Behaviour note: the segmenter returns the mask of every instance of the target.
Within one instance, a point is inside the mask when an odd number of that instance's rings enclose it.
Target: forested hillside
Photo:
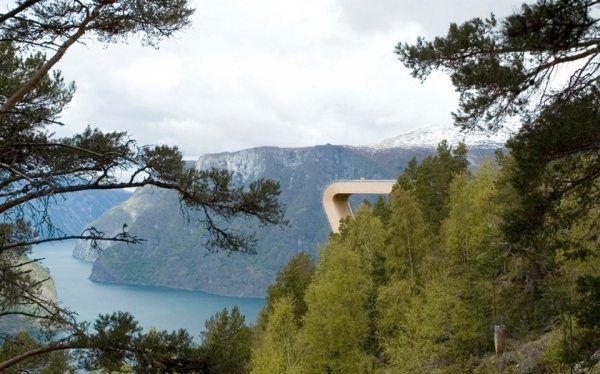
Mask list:
[[[420,164],[413,160],[399,178],[388,201],[380,200],[374,206],[364,205],[354,219],[346,220],[340,234],[333,235],[325,247],[320,250],[315,272],[311,273],[305,259],[295,259],[280,274],[268,293],[268,304],[258,323],[259,346],[252,352],[251,373],[434,373],[514,373],[559,373],[595,365],[595,353],[600,347],[598,308],[600,304],[598,274],[600,259],[594,254],[598,238],[589,224],[597,218],[596,211],[577,217],[570,216],[570,229],[557,230],[558,222],[549,221],[547,227],[536,235],[537,248],[518,247],[510,238],[512,219],[526,204],[512,184],[518,176],[518,162],[499,153],[496,161],[490,160],[472,173],[468,171],[464,148],[450,149],[441,144],[437,156],[426,157]],[[507,333],[507,353],[494,359],[494,327],[503,324]]]
[[[282,187],[280,201],[285,207],[290,224],[286,227],[261,227],[251,222],[240,221],[232,222],[232,227],[247,234],[257,231],[257,255],[223,253],[210,253],[206,246],[206,232],[197,220],[203,215],[193,212],[184,217],[176,194],[150,187],[139,191],[128,201],[107,212],[91,225],[107,233],[119,232],[126,223],[128,233],[146,239],[135,246],[117,244],[108,246],[94,264],[91,279],[95,281],[146,284],[197,290],[224,295],[264,297],[267,286],[274,281],[276,272],[300,251],[316,255],[316,248],[326,242],[329,232],[327,221],[322,209],[322,190],[334,179],[357,179],[361,177],[381,179],[394,179],[398,172],[364,155],[360,152],[343,146],[325,145],[298,149],[258,148],[231,153],[203,156],[198,163],[199,170],[209,170],[214,167],[230,170],[236,185],[241,187],[263,178],[279,182]],[[396,155],[404,155],[404,165],[410,156],[408,150],[399,150]],[[82,255],[83,242],[78,242],[76,255]],[[397,157],[397,162],[402,164],[402,157]]]
[[[246,233],[256,232],[257,251],[255,255],[223,253],[209,253],[205,246],[205,232],[197,222],[198,215],[183,216],[176,194],[151,187],[141,189],[129,200],[108,211],[90,225],[111,236],[121,232],[125,223],[128,234],[146,239],[141,243],[134,245],[124,245],[107,242],[99,244],[105,249],[94,265],[90,280],[106,282],[148,284],[197,290],[224,295],[245,296],[264,296],[268,285],[274,281],[276,273],[298,253],[305,252],[316,258],[318,247],[326,243],[329,233],[329,227],[322,206],[322,194],[328,184],[337,179],[395,179],[413,156],[420,159],[435,152],[435,148],[418,147],[381,149],[365,147],[361,148],[333,145],[302,148],[263,147],[230,153],[205,155],[200,158],[196,166],[199,170],[209,170],[214,167],[226,169],[232,173],[232,178],[239,187],[264,178],[279,182],[282,187],[280,200],[286,209],[286,217],[289,221],[289,227],[259,227],[246,222],[233,222],[232,226]],[[76,257],[92,259],[98,253],[91,250],[89,242],[78,241],[74,253]],[[492,143],[486,148],[477,148],[467,156],[476,163],[494,154],[492,146],[500,144]],[[355,196],[352,201],[357,207],[364,196]],[[439,127],[432,127],[429,136]]]
[[[480,166],[473,174],[467,171],[464,158],[441,147],[437,156],[411,163],[400,177],[389,201],[361,209],[355,220],[347,220],[341,233],[332,237],[322,252],[308,287],[298,290],[281,276],[260,323],[260,341],[251,358],[251,373],[308,372],[347,373],[599,373],[600,333],[599,185],[600,181],[600,90],[598,82],[600,32],[597,1],[540,1],[525,5],[503,20],[475,18],[449,27],[447,35],[429,40],[418,38],[414,44],[398,43],[395,52],[414,77],[424,81],[435,69],[447,73],[460,96],[458,109],[453,113],[455,124],[463,129],[496,131],[515,121],[523,126],[507,143],[509,155],[498,154],[495,162]],[[494,358],[494,327],[504,328],[507,337],[505,353]],[[301,299],[307,304],[299,315],[294,308]],[[304,293],[300,299],[281,289]],[[284,274],[295,272],[291,265]]]

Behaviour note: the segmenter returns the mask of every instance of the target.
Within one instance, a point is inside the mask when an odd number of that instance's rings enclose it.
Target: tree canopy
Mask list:
[[[190,25],[190,17],[194,11],[187,0],[155,0],[151,1],[123,0],[93,1],[65,0],[26,0],[17,2],[12,9],[0,16],[0,40],[12,43],[20,50],[41,50],[51,51],[52,56],[41,64],[34,73],[26,77],[26,81],[4,99],[0,108],[0,118],[9,113],[19,114],[18,108],[69,49],[74,44],[93,37],[104,43],[123,41],[132,36],[141,36],[143,44],[154,46],[162,39],[170,37]]]
[[[389,202],[379,201],[376,210],[365,209],[338,234],[332,235],[320,258],[306,295],[308,310],[299,331],[287,332],[294,361],[315,371],[380,373],[429,373],[598,372],[600,282],[598,241],[600,237],[600,158],[599,86],[598,82],[600,31],[598,24],[598,0],[539,0],[522,6],[504,20],[475,18],[460,25],[451,24],[447,36],[428,41],[420,37],[414,44],[400,43],[395,49],[401,61],[422,81],[434,70],[447,72],[460,95],[459,108],[454,114],[455,123],[465,131],[481,129],[493,132],[515,120],[522,128],[508,141],[509,156],[498,150],[496,162],[490,161],[469,172],[465,146],[454,149],[441,142],[436,156],[410,161],[393,189]],[[494,356],[493,326],[503,325],[509,340],[507,355]],[[283,353],[272,348],[272,336],[265,334],[258,357],[280,362]],[[257,359],[255,372],[277,372]],[[338,331],[331,315],[347,324]],[[363,233],[374,234],[376,240],[364,241]],[[339,283],[351,271],[356,276]]]
[[[460,25],[451,24],[447,35],[430,41],[419,38],[415,44],[399,43],[395,51],[404,65],[412,70],[412,75],[424,81],[433,69],[447,72],[460,95],[458,110],[453,114],[456,124],[465,130],[482,128],[493,132],[512,120],[521,123],[521,129],[507,144],[514,158],[512,184],[522,197],[524,204],[510,214],[512,218],[506,221],[505,227],[510,241],[524,247],[535,246],[537,234],[550,224],[567,230],[575,215],[585,214],[598,200],[597,186],[599,177],[600,123],[598,119],[600,52],[597,47],[600,42],[600,29],[596,12],[599,2],[591,0],[539,0],[532,4],[523,4],[520,10],[502,20],[498,20],[493,15],[486,19],[475,18]],[[566,198],[578,202],[568,206],[561,204]]]
[[[30,352],[58,349],[84,348],[88,341],[80,338],[87,334],[69,310],[40,295],[41,282],[25,270],[23,256],[27,255],[32,244],[70,239],[109,240],[136,243],[144,239],[129,235],[124,227],[122,232],[110,238],[93,227],[78,235],[66,235],[54,226],[48,215],[48,206],[55,203],[62,194],[88,190],[105,190],[150,185],[178,191],[184,212],[191,210],[200,210],[201,221],[189,223],[199,225],[209,233],[208,248],[255,253],[255,237],[235,228],[234,221],[252,220],[261,225],[285,224],[283,208],[278,204],[279,184],[268,180],[260,180],[248,186],[235,186],[231,173],[225,170],[199,170],[185,167],[182,152],[176,147],[161,145],[140,145],[125,131],[104,132],[90,127],[78,134],[61,138],[54,135],[53,127],[67,125],[60,122],[60,114],[75,94],[75,83],[67,81],[55,66],[71,46],[93,38],[103,43],[125,41],[132,36],[139,37],[144,45],[157,47],[159,42],[189,27],[194,10],[188,0],[24,0],[8,4],[5,12],[0,14],[0,213],[4,217],[0,227],[0,266],[2,273],[0,288],[0,318],[16,314],[31,317],[51,330],[59,327],[75,340],[59,342],[51,341],[44,347]],[[118,177],[125,169],[132,175],[126,179]],[[6,342],[11,337],[2,335]]]
[[[520,10],[500,21],[493,14],[487,19],[475,18],[460,25],[451,24],[446,37],[436,37],[432,42],[418,37],[416,44],[399,43],[394,52],[415,77],[424,81],[433,69],[447,72],[460,95],[459,110],[453,114],[457,124],[464,129],[485,128],[493,131],[502,126],[507,119],[518,116],[530,121],[538,118],[542,111],[560,106],[583,94],[595,90],[600,60],[597,46],[600,41],[600,28],[593,12],[599,2],[594,0],[539,0],[532,4],[523,4]],[[569,78],[564,80],[557,76],[560,70],[572,71]]]
[[[465,131],[481,129],[493,132],[514,121],[521,125],[519,131],[506,143],[511,157],[499,157],[504,172],[495,185],[499,194],[496,198],[504,201],[496,211],[497,216],[494,220],[503,233],[495,233],[494,242],[503,246],[505,255],[520,261],[506,274],[509,280],[505,287],[495,291],[514,301],[508,309],[508,314],[524,313],[520,322],[518,318],[511,322],[514,328],[521,331],[548,325],[548,316],[558,316],[564,339],[558,339],[564,346],[555,362],[571,363],[593,344],[574,343],[579,339],[596,340],[597,331],[576,329],[588,326],[585,317],[590,308],[577,304],[583,312],[573,312],[573,305],[586,298],[589,306],[597,300],[597,274],[592,269],[598,255],[597,246],[599,214],[598,209],[600,126],[598,119],[600,51],[600,31],[597,12],[600,2],[592,0],[538,0],[529,4],[524,4],[511,15],[499,20],[492,14],[488,19],[474,18],[460,25],[451,24],[446,36],[429,41],[419,37],[415,44],[399,43],[395,50],[401,62],[412,71],[414,77],[423,80],[434,70],[446,71],[460,96],[458,110],[453,113],[455,124]],[[453,228],[449,221],[445,226],[448,239],[472,226],[456,221]],[[472,239],[468,240],[456,247],[465,252],[473,243]],[[490,286],[480,282],[482,289]]]

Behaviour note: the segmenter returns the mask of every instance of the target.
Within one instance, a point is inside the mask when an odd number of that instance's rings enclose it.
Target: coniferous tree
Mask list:
[[[503,229],[509,254],[520,264],[517,268],[520,273],[511,275],[523,285],[514,289],[512,306],[523,311],[523,325],[545,327],[548,322],[545,308],[540,305],[546,292],[543,288],[546,277],[561,277],[556,257],[570,245],[556,239],[571,231],[578,220],[594,213],[600,197],[598,193],[599,162],[598,157],[600,127],[598,119],[598,66],[600,59],[597,46],[600,41],[596,1],[580,0],[539,0],[529,4],[524,4],[510,16],[498,21],[493,15],[487,19],[474,18],[460,25],[451,24],[446,36],[427,41],[419,37],[415,44],[399,43],[395,49],[400,59],[411,70],[414,77],[424,80],[434,69],[447,72],[460,95],[459,108],[453,115],[457,126],[467,130],[480,129],[495,131],[510,121],[519,121],[523,127],[507,144],[512,156],[510,178],[512,201],[504,216]],[[588,232],[596,232],[598,219],[591,219]],[[557,79],[555,71],[567,71],[567,77]],[[521,294],[526,289],[530,299],[523,304]],[[582,255],[590,249],[580,248]],[[563,70],[567,66],[575,68]]]
[[[4,372],[8,374],[15,374],[25,372],[28,370],[35,370],[41,374],[64,373],[75,373],[75,370],[70,367],[69,362],[69,357],[63,350],[49,355],[31,357],[31,359],[25,360],[6,370]],[[5,342],[0,349],[0,360],[4,361],[20,355],[28,351],[42,347],[42,344],[32,337],[26,332],[22,332],[10,340]]]
[[[495,280],[502,272],[502,254],[505,250],[500,229],[500,209],[496,205],[496,180],[498,172],[492,163],[484,163],[471,179],[465,174],[459,175],[453,182],[449,199],[449,216],[444,220],[442,245],[447,262],[446,278],[438,285],[452,295],[453,303],[446,311],[449,315],[448,344],[451,354],[460,357],[480,357],[491,350],[488,327],[503,322],[499,312]]]
[[[444,139],[438,146],[436,155],[426,157],[418,166],[416,175],[417,177],[414,187],[414,192],[420,203],[426,222],[429,226],[433,234],[437,235],[442,221],[447,216],[447,210],[446,201],[449,191],[450,184],[455,176],[462,172],[467,172],[468,161],[466,157],[467,149],[465,144],[460,142],[455,149]]]
[[[595,237],[598,230],[598,193],[599,163],[598,76],[600,29],[596,12],[597,2],[585,0],[539,0],[529,4],[524,4],[511,15],[501,20],[476,18],[459,25],[451,24],[446,36],[428,41],[420,37],[414,44],[397,44],[396,52],[404,65],[411,69],[413,76],[423,80],[435,69],[447,72],[460,95],[459,108],[453,115],[457,125],[464,129],[481,129],[495,131],[510,121],[519,121],[523,127],[507,144],[512,156],[504,166],[503,197],[502,227],[505,240],[507,273],[501,278],[503,286],[500,294],[506,307],[506,319],[521,332],[548,330],[557,319],[560,326],[574,326],[566,316],[577,293],[573,286],[578,276],[586,276],[573,269],[593,260],[597,247]],[[580,289],[587,300],[595,298],[590,282],[587,290]],[[552,363],[559,365],[575,358],[561,356]],[[565,78],[557,78],[556,71],[568,72]],[[572,261],[581,261],[576,267]]]
[[[222,311],[217,313],[206,321],[206,330],[201,333],[202,339],[202,349],[207,361],[207,365],[209,373],[236,374],[247,373],[251,353],[252,331],[245,323],[245,318],[240,312],[238,307],[234,306],[230,313],[226,308]]]
[[[53,127],[61,125],[60,113],[73,97],[76,85],[65,81],[55,66],[74,43],[94,38],[104,43],[115,42],[139,35],[144,44],[155,46],[161,39],[170,37],[189,26],[193,10],[187,0],[165,1],[96,1],[29,0],[10,3],[0,15],[0,140],[0,213],[4,217],[0,229],[0,267],[3,273],[0,288],[0,319],[17,314],[32,318],[49,331],[59,328],[68,336],[61,341],[49,341],[45,346],[0,362],[0,370],[5,370],[34,355],[70,349],[112,350],[116,348],[100,344],[92,345],[94,339],[83,339],[87,329],[76,321],[74,313],[40,296],[40,283],[24,272],[22,257],[28,253],[31,245],[59,240],[74,239],[107,240],[137,243],[144,239],[129,235],[126,230],[110,238],[93,227],[78,235],[66,235],[55,228],[48,215],[48,207],[62,194],[88,190],[125,188],[152,185],[177,191],[185,209],[199,210],[206,214],[206,221],[200,222],[211,238],[207,246],[255,253],[255,238],[235,229],[231,222],[241,219],[257,219],[260,224],[284,223],[283,212],[276,199],[280,189],[277,183],[262,180],[245,187],[235,185],[229,172],[222,170],[198,170],[185,168],[181,153],[176,147],[139,145],[125,132],[118,131],[107,133],[89,127],[79,134],[63,138],[55,137]],[[124,169],[131,172],[131,178],[124,180],[118,178]],[[6,344],[12,337],[4,336]]]

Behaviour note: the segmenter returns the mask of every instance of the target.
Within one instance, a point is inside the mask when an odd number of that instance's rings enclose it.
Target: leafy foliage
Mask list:
[[[361,261],[361,256],[342,243],[332,242],[322,252],[313,281],[307,290],[306,299],[308,306],[308,311],[305,319],[302,339],[306,342],[305,358],[303,362],[309,372],[329,372],[334,373],[363,372],[368,363],[368,359],[364,353],[362,345],[367,333],[368,321],[368,314],[364,307],[367,301],[368,279]]]
[[[523,128],[508,142],[511,156],[498,155],[498,165],[485,164],[471,177],[462,151],[453,155],[447,144],[440,145],[437,157],[411,161],[399,179],[386,210],[380,204],[377,216],[384,220],[387,231],[382,234],[382,264],[366,260],[362,263],[384,267],[384,275],[377,284],[375,309],[380,350],[367,351],[373,372],[451,373],[462,372],[515,372],[515,357],[519,357],[523,372],[569,372],[598,370],[594,357],[600,343],[597,309],[599,296],[598,207],[598,80],[600,31],[595,12],[599,2],[591,0],[540,0],[499,21],[493,16],[451,25],[447,35],[428,42],[420,37],[414,45],[398,44],[395,52],[416,78],[425,79],[434,69],[446,71],[460,94],[459,110],[453,115],[460,128],[496,130],[510,120],[522,120]],[[310,308],[300,335],[317,336],[307,328],[314,324],[341,341],[350,338],[326,325],[328,314],[310,301],[332,298],[332,309],[344,314],[354,340],[367,330],[356,329],[351,321],[365,309],[336,310],[333,291],[345,288],[319,283],[321,268],[340,277],[348,262],[339,258],[337,267],[331,264],[329,250],[338,250],[337,256],[349,256],[343,240],[372,227],[363,221],[362,226],[347,224],[347,232],[331,238],[306,297]],[[485,358],[492,353],[492,326],[504,324],[512,346],[537,353],[538,359],[524,358],[514,351],[506,358]],[[331,360],[329,345],[311,344],[304,356],[311,362]],[[356,351],[339,349],[345,363],[369,362],[368,358],[357,356]],[[557,72],[570,64],[568,79],[557,79]],[[354,282],[356,298],[363,294],[364,288]],[[356,269],[357,280],[369,274]],[[354,366],[353,372],[370,370]]]
[[[25,372],[28,370],[36,369],[40,374],[65,373],[76,373],[70,366],[68,355],[60,351],[47,355],[39,356],[35,356],[29,359],[23,361],[4,371],[9,374],[15,374]],[[12,339],[4,343],[0,350],[0,360],[5,361],[29,351],[41,348],[42,344],[32,337],[26,332],[21,332]]]
[[[447,209],[445,202],[449,192],[449,187],[455,174],[462,172],[466,172],[469,163],[467,159],[467,149],[465,143],[459,143],[455,149],[444,140],[438,146],[436,155],[424,158],[418,167],[415,157],[412,159],[403,173],[398,177],[398,184],[402,189],[412,192],[418,200],[421,207],[422,213],[431,231],[437,234],[439,230],[441,222],[447,215]]]
[[[296,323],[300,324],[307,310],[307,305],[304,298],[306,291],[315,271],[315,265],[311,257],[307,254],[302,252],[297,255],[282,269],[277,274],[275,283],[268,287],[266,301],[267,301],[266,312],[266,316],[270,315],[276,302],[280,299],[288,297],[290,302],[294,305],[293,312],[293,319]]]
[[[67,235],[56,229],[49,217],[48,209],[60,195],[80,191],[117,189],[150,185],[178,192],[184,212],[197,211],[202,212],[200,223],[209,236],[208,246],[229,251],[255,252],[255,238],[236,229],[234,221],[255,220],[261,225],[284,224],[283,210],[277,200],[279,184],[271,181],[258,180],[246,187],[235,185],[230,172],[215,169],[199,170],[187,168],[177,147],[139,145],[125,131],[105,132],[89,127],[82,132],[69,137],[57,138],[51,129],[58,124],[61,111],[73,97],[75,85],[65,81],[55,66],[73,44],[93,37],[104,43],[121,41],[133,36],[141,36],[143,44],[154,46],[163,38],[167,38],[188,27],[193,10],[187,0],[163,1],[130,0],[100,1],[27,0],[11,3],[6,13],[0,14],[0,211],[4,223],[0,224],[0,267],[2,274],[0,289],[0,318],[19,315],[30,318],[52,339],[0,364],[0,371],[35,356],[57,351],[83,349],[86,366],[118,370],[123,363],[132,360],[145,367],[144,372],[171,372],[175,367],[171,357],[177,357],[191,344],[186,334],[172,335],[160,333],[142,335],[132,317],[120,313],[101,317],[94,326],[96,333],[89,333],[85,325],[78,324],[73,313],[43,295],[40,288],[43,281],[32,276],[23,257],[28,254],[31,245],[59,240],[80,239],[138,243],[144,239],[129,234],[124,224],[121,232],[109,236],[92,226],[78,235]],[[145,344],[153,345],[156,356],[131,348]],[[122,180],[118,177],[124,169],[132,173],[130,179]],[[6,348],[14,338],[1,332]],[[65,337],[59,340],[54,335],[59,328]]]
[[[594,280],[597,275],[598,189],[598,80],[600,31],[596,12],[598,2],[593,0],[539,0],[532,4],[524,4],[514,14],[499,21],[493,15],[487,20],[476,18],[459,25],[451,24],[447,36],[428,41],[420,37],[414,45],[398,43],[396,52],[404,65],[411,69],[414,76],[423,80],[435,69],[447,72],[460,95],[459,108],[453,115],[457,125],[464,129],[484,128],[495,131],[509,120],[519,120],[523,127],[507,144],[513,158],[503,159],[503,174],[498,182],[498,197],[505,200],[498,207],[502,236],[507,256],[504,262],[505,274],[496,278],[498,302],[508,304],[502,314],[503,321],[521,333],[548,329],[554,320],[556,333],[552,335],[550,367],[568,371],[591,352],[598,336],[589,305],[595,305],[596,296]],[[460,223],[454,233],[466,229]]]
[[[564,236],[581,236],[595,220],[595,212],[576,217],[571,232],[542,230],[544,241],[539,246],[559,241],[565,245],[559,251],[539,253],[517,249],[507,242],[505,226],[508,214],[526,203],[511,182],[514,177],[516,160],[510,156],[500,156],[501,166],[489,160],[472,173],[458,167],[450,177],[442,172],[436,175],[443,181],[451,179],[449,183],[431,182],[434,176],[418,179],[419,173],[429,170],[432,161],[415,162],[400,176],[384,211],[389,212],[387,225],[383,224],[374,210],[367,206],[359,209],[355,219],[344,220],[340,234],[332,235],[326,247],[321,250],[316,272],[310,281],[305,297],[308,310],[301,325],[270,319],[275,310],[290,319],[294,300],[288,296],[276,301],[263,333],[258,335],[258,344],[251,361],[251,370],[256,373],[293,372],[332,372],[397,373],[512,372],[511,355],[505,361],[493,361],[493,325],[505,325],[512,346],[523,345],[533,337],[542,337],[542,343],[535,342],[538,356],[530,365],[540,372],[569,371],[583,362],[587,364],[600,343],[596,320],[597,314],[599,257],[591,253],[585,257],[571,256],[575,248],[582,247],[593,251],[598,242],[585,234],[578,244]],[[443,214],[436,234],[422,212],[433,205],[415,193],[429,186],[444,188]],[[422,194],[436,201],[436,194]]]
[[[264,374],[291,373],[300,372],[302,350],[300,343],[298,331],[299,329],[295,321],[295,311],[296,301],[290,296],[284,296],[275,300],[264,333],[261,337],[258,347],[252,352],[251,367],[251,373],[256,374]]]

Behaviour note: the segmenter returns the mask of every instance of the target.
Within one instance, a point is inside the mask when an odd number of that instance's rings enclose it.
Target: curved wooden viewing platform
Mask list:
[[[340,221],[341,219],[349,216],[353,217],[353,213],[349,203],[349,197],[353,194],[376,194],[381,195],[390,193],[397,180],[366,180],[363,179],[359,180],[335,181],[327,186],[323,194],[323,207],[330,225],[332,232],[339,233]]]

